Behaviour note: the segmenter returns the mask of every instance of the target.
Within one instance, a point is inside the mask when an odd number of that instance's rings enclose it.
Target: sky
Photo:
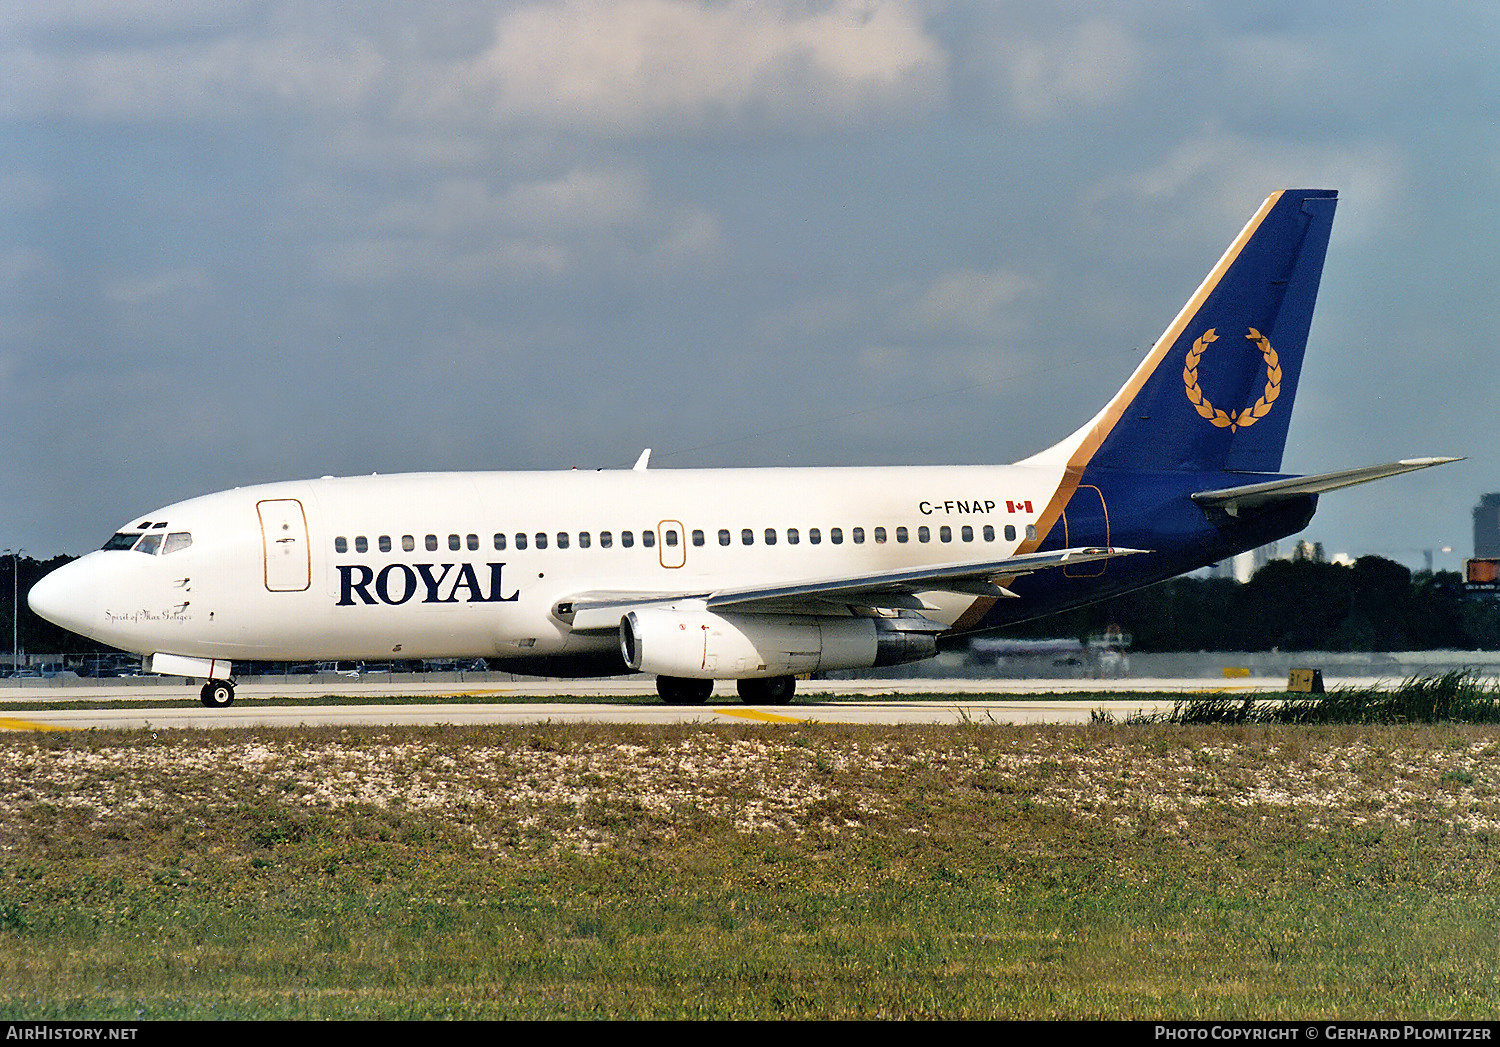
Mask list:
[[[1264,197],[1280,187],[1332,187],[1342,194],[1283,468],[1305,474],[1423,455],[1466,455],[1467,461],[1326,496],[1304,537],[1337,551],[1456,569],[1472,551],[1472,506],[1499,486],[1493,322],[1500,236],[1500,8],[1488,3],[1263,2],[919,0],[443,0],[0,0],[0,546],[41,558],[96,549],[118,525],[175,500],[230,487],[322,475],[434,470],[628,467],[649,446],[654,467],[1014,462],[1067,436],[1119,387]]]

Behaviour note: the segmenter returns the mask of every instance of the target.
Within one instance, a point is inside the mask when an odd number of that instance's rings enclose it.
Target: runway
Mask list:
[[[96,728],[180,728],[324,725],[459,725],[489,723],[774,723],[957,724],[962,723],[1085,724],[1101,712],[1117,720],[1170,711],[1176,700],[1158,697],[1163,693],[1183,695],[1285,690],[1285,680],[1248,678],[1232,679],[1026,680],[927,679],[800,681],[797,701],[787,706],[750,706],[739,701],[732,685],[720,684],[707,704],[688,707],[662,705],[650,677],[573,681],[513,679],[503,674],[470,674],[470,678],[326,678],[246,681],[238,687],[236,704],[227,709],[207,709],[197,702],[197,688],[178,680],[34,681],[0,687],[0,730],[72,730]],[[330,698],[348,699],[350,704],[270,704],[270,699],[307,701]],[[1338,680],[1345,686],[1376,684],[1376,680]],[[1120,696],[1106,700],[1081,696],[1103,691]],[[381,702],[399,697],[425,699],[418,702]],[[62,708],[82,701],[88,708]]]

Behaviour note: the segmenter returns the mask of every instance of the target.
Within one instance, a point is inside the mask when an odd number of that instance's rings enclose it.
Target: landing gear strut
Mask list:
[[[234,702],[234,684],[227,680],[209,680],[203,687],[200,693],[200,700],[203,705],[210,708],[226,708]]]
[[[782,705],[790,703],[793,699],[795,691],[795,678],[791,676],[745,679],[737,680],[737,690],[742,700],[748,704],[759,704]]]

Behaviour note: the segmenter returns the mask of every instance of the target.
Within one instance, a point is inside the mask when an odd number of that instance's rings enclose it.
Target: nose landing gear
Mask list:
[[[226,708],[234,702],[234,684],[227,680],[209,680],[203,687],[200,693],[200,700],[203,705],[210,708]]]

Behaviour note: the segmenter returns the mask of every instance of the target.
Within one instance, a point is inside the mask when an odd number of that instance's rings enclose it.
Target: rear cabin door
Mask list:
[[[1066,547],[1093,546],[1109,546],[1110,538],[1107,508],[1100,489],[1091,485],[1080,485],[1067,505],[1063,515]],[[1098,560],[1072,566],[1064,566],[1064,577],[1100,577],[1105,571],[1108,560]]]
[[[265,585],[268,590],[275,592],[306,591],[310,585],[310,554],[306,517],[301,501],[294,499],[272,499],[258,502],[257,507],[263,536]]]

